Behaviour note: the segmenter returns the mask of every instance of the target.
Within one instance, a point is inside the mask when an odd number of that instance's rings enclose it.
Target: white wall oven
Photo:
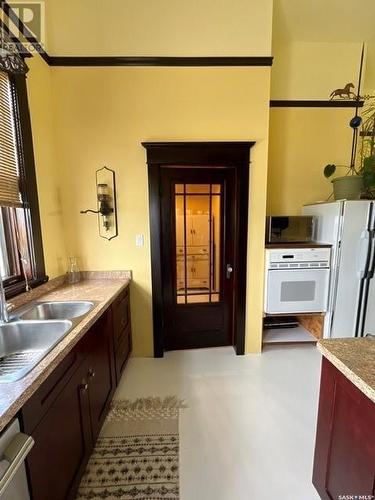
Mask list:
[[[265,299],[265,313],[270,314],[320,313],[327,311],[330,270],[330,248],[267,248],[266,254]]]

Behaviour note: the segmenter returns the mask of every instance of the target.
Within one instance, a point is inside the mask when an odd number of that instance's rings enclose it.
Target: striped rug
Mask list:
[[[153,397],[119,401],[113,403],[89,461],[78,491],[77,500],[115,499],[128,500],[179,500],[179,440],[178,425],[179,409],[185,405],[176,396],[161,399]]]

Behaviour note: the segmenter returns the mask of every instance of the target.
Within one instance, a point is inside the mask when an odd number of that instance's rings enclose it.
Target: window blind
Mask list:
[[[14,108],[12,94],[11,84],[8,74],[0,70],[0,206],[22,207],[19,178],[19,170],[18,151],[16,137],[16,131],[14,117]]]

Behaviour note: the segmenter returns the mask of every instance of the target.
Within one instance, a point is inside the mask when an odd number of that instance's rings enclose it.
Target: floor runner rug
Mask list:
[[[87,466],[78,491],[77,500],[117,499],[126,500],[179,500],[179,436],[178,427],[179,411],[184,405],[176,396],[163,398],[152,397],[133,400],[122,400],[113,402]]]

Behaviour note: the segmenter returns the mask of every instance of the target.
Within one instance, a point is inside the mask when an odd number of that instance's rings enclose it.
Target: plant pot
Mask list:
[[[351,200],[355,200],[360,199],[360,196],[363,189],[363,179],[361,176],[351,175],[347,175],[349,176],[338,177],[332,180],[334,195],[334,200],[344,200],[342,199]]]

